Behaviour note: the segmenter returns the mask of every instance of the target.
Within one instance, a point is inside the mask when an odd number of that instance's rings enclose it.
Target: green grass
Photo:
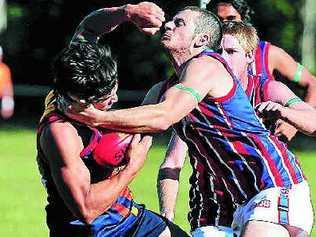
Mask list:
[[[48,232],[46,226],[44,208],[46,200],[46,195],[44,189],[41,184],[35,159],[36,155],[35,141],[36,137],[35,130],[21,127],[17,128],[13,128],[13,126],[0,126],[0,152],[1,150],[0,163],[0,236],[11,237],[37,237],[48,236]],[[154,143],[154,144],[144,168],[133,182],[131,188],[137,201],[145,204],[150,209],[158,212],[158,201],[156,191],[156,180],[158,168],[164,155],[165,147],[165,143]],[[175,222],[188,231],[189,227],[186,218],[188,207],[188,177],[190,173],[190,169],[187,163],[181,175],[182,179],[176,214]],[[308,178],[312,188],[312,196],[316,198],[316,179],[312,176],[315,172],[316,156],[316,152],[310,151],[298,151],[297,153],[300,158],[305,173]],[[316,231],[311,235],[316,237]]]

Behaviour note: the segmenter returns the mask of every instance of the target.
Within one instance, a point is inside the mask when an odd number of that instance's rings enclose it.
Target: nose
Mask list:
[[[165,31],[172,30],[174,27],[174,25],[172,21],[169,21],[165,23],[164,27]]]

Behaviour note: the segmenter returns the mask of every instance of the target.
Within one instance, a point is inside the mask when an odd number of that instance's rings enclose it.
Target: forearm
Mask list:
[[[159,180],[158,178],[157,184],[157,188],[159,201],[160,213],[164,216],[170,220],[173,220],[174,218],[176,204],[178,191],[179,187],[179,180],[167,179]]]
[[[144,133],[149,132],[151,133],[156,132],[160,132],[166,130],[170,125],[171,127],[172,122],[168,115],[167,109],[164,109],[164,105],[146,105],[133,108],[99,113],[96,124],[103,127],[126,132],[139,133]]]
[[[75,33],[71,42],[74,42],[83,38],[89,41],[96,42],[103,34],[108,33],[112,31],[119,25],[124,22],[129,20],[128,13],[127,9],[128,5],[125,6],[108,8],[101,9],[94,11],[83,19],[83,21],[79,25]]]
[[[281,118],[286,121],[288,122],[300,131],[308,135],[312,135],[315,136],[316,134],[316,111],[312,109],[313,110],[299,110],[287,108],[283,108],[281,112]]]
[[[132,173],[127,170],[123,170],[118,174],[108,179],[99,182],[94,184],[91,184],[89,190],[86,194],[84,200],[84,204],[81,209],[80,214],[86,223],[90,223],[96,218],[103,213],[108,210],[117,199],[122,191],[123,191],[134,178],[136,175],[136,173]]]

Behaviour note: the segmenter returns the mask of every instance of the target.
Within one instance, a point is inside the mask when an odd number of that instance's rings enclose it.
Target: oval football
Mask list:
[[[126,156],[125,156],[128,147],[131,142],[133,135],[119,132],[106,132],[108,133],[104,133],[98,143],[93,152],[93,156],[95,160],[99,165],[106,166],[119,166],[123,163]]]

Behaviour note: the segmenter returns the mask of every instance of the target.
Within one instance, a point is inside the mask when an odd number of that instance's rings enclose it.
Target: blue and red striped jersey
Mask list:
[[[200,55],[207,55],[221,61],[232,77],[235,85],[226,96],[214,99],[206,97],[184,118],[173,126],[177,133],[188,146],[190,160],[193,170],[190,180],[190,206],[189,219],[192,229],[205,225],[230,224],[233,209],[251,198],[261,190],[272,187],[289,187],[304,180],[305,178],[296,158],[287,148],[285,144],[281,142],[267,130],[255,113],[254,109],[241,85],[219,54],[213,52],[205,51]]]

